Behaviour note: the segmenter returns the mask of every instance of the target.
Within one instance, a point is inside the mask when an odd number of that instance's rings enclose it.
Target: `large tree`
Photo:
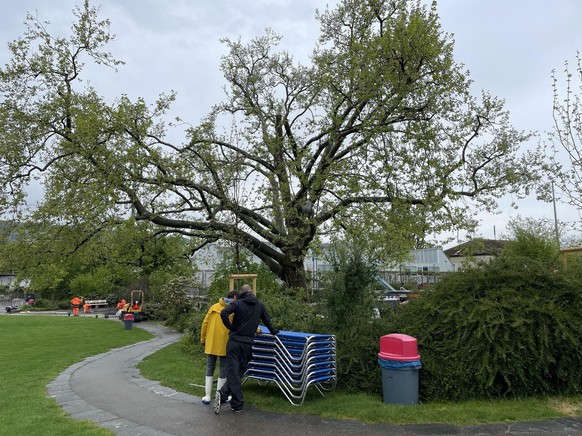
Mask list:
[[[307,250],[325,233],[350,232],[399,252],[431,232],[474,226],[474,206],[492,210],[502,193],[527,194],[539,178],[539,154],[517,151],[530,136],[511,127],[502,102],[484,92],[478,99],[471,95],[468,74],[453,59],[453,38],[441,30],[435,4],[428,8],[415,0],[344,0],[334,9],[318,13],[322,33],[308,65],[302,65],[277,47],[280,37],[271,31],[249,42],[224,40],[229,52],[222,58],[221,69],[228,83],[225,102],[216,105],[200,125],[189,130],[183,145],[169,142],[164,117],[174,95],[162,95],[154,105],[122,96],[109,105],[93,88],[80,85],[85,60],[114,67],[120,64],[103,49],[111,39],[107,20],[101,22],[87,1],[78,9],[70,38],[54,38],[43,24],[31,17],[24,37],[8,45],[14,58],[0,73],[0,158],[3,200],[22,201],[22,193],[30,179],[38,176],[45,182],[45,196],[39,210],[59,223],[82,223],[97,227],[132,213],[137,220],[147,220],[166,230],[191,236],[202,243],[224,240],[246,247],[291,286],[305,286],[304,260]]]

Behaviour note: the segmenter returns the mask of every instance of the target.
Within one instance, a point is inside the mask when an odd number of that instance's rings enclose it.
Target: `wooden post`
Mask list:
[[[235,280],[243,280],[247,281],[248,279],[252,279],[252,290],[254,295],[256,295],[256,290],[257,274],[230,274],[229,279],[229,291],[231,291],[235,290]]]

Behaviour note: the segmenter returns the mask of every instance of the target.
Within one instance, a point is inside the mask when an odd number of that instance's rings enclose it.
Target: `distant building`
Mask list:
[[[462,268],[462,265],[468,262],[472,263],[485,262],[489,261],[498,255],[505,247],[508,241],[477,238],[455,246],[443,251],[453,266],[455,272]]]
[[[576,257],[577,257],[582,260],[582,247],[571,247],[569,248],[564,248],[560,249],[560,255],[563,261],[567,264],[569,258]]]
[[[431,248],[410,250],[408,260],[390,265],[380,271],[380,276],[395,286],[404,285],[410,286],[412,282],[419,287],[436,282],[441,274],[454,271],[454,267],[445,254],[441,247],[435,247]]]
[[[412,281],[420,285],[435,282],[440,273],[454,271],[454,266],[440,247],[433,248],[410,250],[409,260],[388,266],[380,272],[380,276],[395,286]],[[212,281],[216,265],[232,247],[222,247],[216,244],[206,245],[192,257],[192,262],[198,270],[197,277],[204,286],[209,286]],[[318,280],[321,273],[331,270],[331,266],[324,256],[307,255],[304,264],[306,272],[311,279],[312,288],[316,289],[320,286]],[[258,258],[254,257],[255,262],[261,262]]]
[[[15,275],[11,274],[0,274],[0,286],[6,286],[11,287],[13,284],[15,280]]]

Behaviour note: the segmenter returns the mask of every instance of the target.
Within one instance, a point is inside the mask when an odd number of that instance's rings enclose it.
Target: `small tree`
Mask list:
[[[515,218],[509,222],[509,239],[506,245],[504,254],[508,260],[518,261],[523,258],[524,262],[530,263],[534,260],[546,265],[548,267],[555,262],[559,254],[559,235],[555,235],[555,230],[552,226],[549,220],[542,220]]]
[[[582,161],[582,96],[580,92],[582,83],[582,58],[578,52],[574,66],[566,61],[562,76],[554,70],[552,74],[554,95],[553,100],[553,109],[554,129],[550,139],[554,147],[554,153],[551,157],[556,167],[554,181],[558,187],[567,197],[569,203],[582,210],[582,175],[580,168]]]
[[[192,302],[188,296],[188,292],[194,285],[194,281],[189,277],[177,277],[172,279],[156,293],[157,298],[157,302],[160,306],[158,316],[166,321],[170,324],[175,326],[182,331],[188,325],[188,317],[193,308]]]
[[[380,336],[388,333],[385,320],[374,317],[375,295],[373,285],[377,269],[374,260],[364,248],[364,244],[356,242],[336,243],[328,254],[332,269],[324,274],[322,281],[325,291],[325,297],[322,326],[326,333],[336,334],[337,346],[338,385],[348,390],[379,393],[380,385],[380,370],[377,359]]]
[[[335,331],[339,331],[351,322],[361,318],[368,320],[372,318],[375,301],[372,286],[377,269],[371,260],[366,258],[362,245],[354,243],[339,243],[334,245],[332,250],[328,252],[327,256],[331,267],[331,271],[323,273],[322,284],[325,290],[326,315],[329,319],[330,327]]]

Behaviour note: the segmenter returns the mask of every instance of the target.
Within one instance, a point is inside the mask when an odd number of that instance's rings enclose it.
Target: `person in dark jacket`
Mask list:
[[[244,404],[242,390],[241,379],[245,372],[252,355],[252,345],[261,319],[271,334],[275,335],[280,331],[273,327],[268,313],[265,307],[253,293],[250,285],[246,284],[242,286],[237,299],[224,308],[220,313],[221,320],[229,331],[229,337],[226,348],[227,381],[220,390],[215,391],[214,412],[218,414],[222,403],[231,395],[231,410],[235,412],[242,412]],[[230,314],[234,314],[231,322],[229,318]]]

